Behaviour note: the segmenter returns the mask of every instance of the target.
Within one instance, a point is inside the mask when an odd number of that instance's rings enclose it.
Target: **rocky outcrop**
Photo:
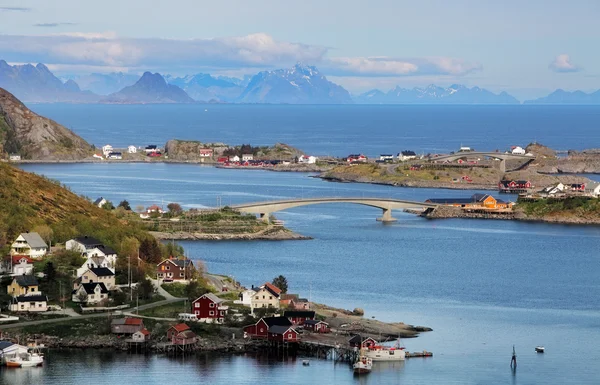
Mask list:
[[[188,141],[173,139],[167,142],[165,146],[165,151],[170,160],[183,161],[198,162],[202,160],[209,161],[223,153],[223,152],[228,146],[223,143],[205,143],[198,141]],[[200,150],[205,148],[211,148],[213,151],[213,157],[206,158],[200,156]]]
[[[92,154],[92,147],[83,139],[65,127],[47,118],[38,115],[30,110],[13,95],[0,87],[0,157],[5,157],[9,154],[19,154],[23,159],[42,160],[73,160],[82,159]]]
[[[160,240],[209,240],[213,241],[248,240],[309,240],[313,238],[301,235],[286,229],[279,228],[266,231],[262,231],[255,233],[225,234],[210,234],[199,232],[161,232],[149,232],[155,237]]]

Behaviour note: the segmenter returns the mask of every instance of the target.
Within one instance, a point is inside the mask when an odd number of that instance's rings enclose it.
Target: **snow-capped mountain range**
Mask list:
[[[423,88],[416,87],[411,89],[403,88],[399,86],[385,93],[377,89],[369,91],[360,95],[356,99],[356,103],[367,104],[520,104],[517,99],[505,92],[499,94],[495,94],[487,90],[477,87],[470,88],[463,85],[454,84],[446,88],[433,85]]]

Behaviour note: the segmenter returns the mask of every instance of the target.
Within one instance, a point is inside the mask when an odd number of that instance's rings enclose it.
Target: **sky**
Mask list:
[[[0,58],[10,63],[43,63],[59,75],[120,71],[139,73],[149,70],[176,75],[192,74],[201,72],[239,77],[265,70],[289,67],[298,62],[316,66],[331,80],[357,94],[375,88],[386,91],[397,86],[409,88],[431,84],[445,86],[455,83],[486,88],[496,92],[506,91],[521,99],[542,96],[556,89],[593,91],[600,88],[600,0],[494,0],[326,0],[287,1],[283,0],[173,0],[168,1],[116,0],[89,1],[73,0],[0,0]]]

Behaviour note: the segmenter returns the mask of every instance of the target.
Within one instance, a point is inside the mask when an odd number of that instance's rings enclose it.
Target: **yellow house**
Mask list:
[[[266,283],[261,287],[252,295],[251,300],[251,311],[258,308],[280,308],[280,300],[281,290],[270,283]]]
[[[35,293],[39,292],[39,284],[36,278],[32,275],[24,275],[20,276],[16,276],[13,280],[10,285],[7,286],[7,293],[13,297]]]

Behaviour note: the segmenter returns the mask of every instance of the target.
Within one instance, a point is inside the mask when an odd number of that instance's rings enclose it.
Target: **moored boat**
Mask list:
[[[361,349],[357,361],[353,364],[353,368],[354,374],[366,374],[371,372],[372,368],[372,359],[366,356],[364,350],[366,349]]]
[[[545,349],[543,346],[536,346],[535,348],[535,352],[540,353],[544,353]]]
[[[376,345],[369,348],[366,353],[366,356],[372,359],[372,361],[401,361],[405,360],[406,354],[404,348],[400,346],[401,345],[398,339],[394,346],[390,346]]]
[[[9,359],[5,362],[7,367],[15,368],[32,367],[42,366],[44,360],[42,355],[33,351],[32,353],[25,353],[21,354],[14,358]]]

